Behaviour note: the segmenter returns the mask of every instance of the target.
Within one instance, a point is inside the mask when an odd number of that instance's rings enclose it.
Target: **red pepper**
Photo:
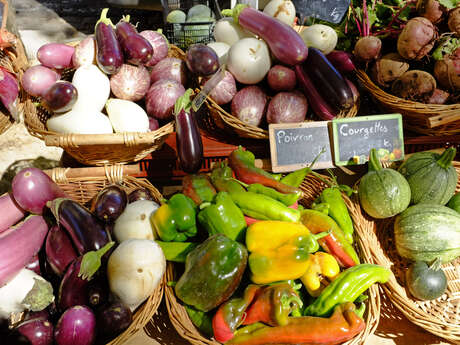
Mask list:
[[[287,325],[273,327],[258,323],[247,326],[238,330],[235,336],[226,345],[253,345],[276,344],[328,345],[333,345],[340,344],[354,337],[364,329],[365,325],[365,321],[355,313],[355,305],[352,303],[345,303],[335,307],[334,312],[329,318],[307,316],[299,317],[289,317]]]
[[[237,179],[247,184],[259,183],[265,186],[273,188],[282,193],[295,193],[300,191],[296,188],[277,181],[271,174],[260,168],[255,167],[255,158],[254,154],[247,150],[243,150],[241,146],[229,155],[228,160],[229,165],[233,170]]]
[[[257,292],[260,290],[261,286],[251,284],[245,289],[243,297],[239,298],[232,298],[220,306],[212,320],[212,326],[215,339],[219,342],[223,343],[233,338],[236,329],[243,321],[246,309],[253,300]]]

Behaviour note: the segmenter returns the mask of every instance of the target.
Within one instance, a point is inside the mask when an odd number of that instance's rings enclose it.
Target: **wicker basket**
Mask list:
[[[0,65],[16,76],[19,76],[28,66],[28,62],[22,42],[17,36],[11,47],[0,48]],[[4,133],[13,123],[14,121],[10,115],[1,108],[0,111],[0,134]],[[0,1],[4,6],[4,10],[2,14],[2,21],[0,26],[0,30],[6,30],[9,14],[8,7],[8,1],[4,0]],[[17,106],[18,112],[22,114],[24,106],[25,93],[20,89],[20,93]]]
[[[362,70],[357,70],[357,77],[362,85],[377,101],[386,110],[392,112],[403,114],[404,128],[408,130],[426,135],[451,135],[460,134],[460,104],[443,105],[429,104],[405,100],[385,92],[371,80],[369,76]]]
[[[174,121],[171,122],[154,131],[145,133],[133,132],[106,134],[90,134],[92,135],[67,133],[63,134],[48,131],[45,126],[46,121],[50,115],[43,107],[36,107],[34,103],[36,99],[28,96],[25,105],[25,124],[30,134],[40,139],[44,140],[47,146],[55,146],[63,148],[67,153],[81,163],[87,165],[94,165],[99,166],[107,164],[126,163],[138,161],[142,159],[150,153],[160,148],[169,134],[174,131]],[[185,59],[185,53],[177,47],[170,45],[169,56]]]
[[[147,188],[158,203],[162,197],[158,190],[145,179],[136,178],[125,175],[122,165],[114,165],[101,168],[57,168],[45,171],[61,188],[69,197],[81,203],[85,203],[91,200],[100,190],[106,186],[114,183],[123,186],[128,193],[137,188]],[[151,296],[138,308],[133,317],[133,321],[127,329],[116,338],[109,342],[108,345],[119,345],[123,344],[132,336],[144,327],[156,312],[162,299],[164,290],[164,277],[163,280]]]
[[[212,121],[215,126],[226,131],[244,138],[261,139],[268,139],[269,137],[268,130],[252,125],[243,122],[226,111],[211,98],[207,97],[205,103],[208,109]],[[359,105],[357,102],[352,108],[347,111],[342,111],[336,118],[348,118],[357,116]]]
[[[394,243],[393,228],[394,218],[376,221],[365,214],[364,210],[359,210],[360,216],[363,220],[360,227],[356,229],[359,235],[366,243],[368,249],[363,253],[366,261],[375,263],[391,269],[394,273],[387,284],[382,285],[383,290],[395,306],[407,317],[409,321],[440,337],[456,344],[460,344],[460,257],[448,264],[443,265],[442,267],[448,279],[447,291],[440,298],[430,301],[421,301],[414,299],[404,287],[404,274],[409,262],[398,255]],[[460,162],[454,162],[457,172],[460,176]],[[460,191],[460,178],[457,185],[457,191]]]
[[[165,286],[165,300],[170,318],[173,325],[181,336],[193,344],[198,345],[206,344],[211,345],[220,345],[215,340],[207,338],[200,334],[191,321],[184,307],[178,300],[175,295],[174,290],[171,286]],[[367,292],[369,296],[365,315],[366,327],[359,335],[343,344],[350,345],[354,345],[363,344],[368,336],[374,333],[378,325],[380,314],[380,298],[378,286],[374,284]],[[321,191],[328,186],[315,177],[309,175],[301,185],[304,195],[303,199],[300,202],[307,207],[318,197]],[[356,228],[362,222],[362,216],[359,212],[359,207],[347,197],[345,197],[346,203]],[[358,252],[361,258],[366,257],[363,253],[369,249],[367,243],[360,238],[355,236]],[[173,281],[177,280],[173,264],[168,263],[166,274],[166,281]],[[329,178],[324,176],[325,180]]]

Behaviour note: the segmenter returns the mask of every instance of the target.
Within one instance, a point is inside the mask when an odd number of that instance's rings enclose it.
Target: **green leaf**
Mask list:
[[[453,53],[456,49],[460,47],[460,39],[448,36],[449,37],[442,38],[439,45],[438,44],[437,48],[433,51],[432,56],[435,60],[441,60],[446,56],[453,54]]]
[[[34,278],[35,282],[32,288],[28,293],[22,302],[23,305],[28,309],[32,311],[40,311],[46,308],[50,304],[54,301],[53,288],[51,284],[47,281],[43,279]]]
[[[448,9],[452,9],[456,7],[460,2],[460,1],[454,0],[438,0],[439,4],[440,4],[446,8]]]

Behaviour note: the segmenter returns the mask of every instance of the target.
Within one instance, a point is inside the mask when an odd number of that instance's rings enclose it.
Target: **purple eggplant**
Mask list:
[[[186,65],[190,71],[198,76],[208,76],[214,74],[219,68],[219,58],[216,52],[210,47],[206,45],[201,43],[197,43],[189,47],[186,54]]]
[[[116,220],[124,210],[127,204],[127,195],[125,191],[120,186],[116,185],[110,185],[101,190],[96,197],[93,202],[91,208],[92,212],[103,222],[112,222]]]
[[[96,60],[99,67],[105,74],[114,74],[119,71],[124,62],[123,55],[112,21],[107,16],[108,8],[104,8],[101,12],[101,16],[95,27],[95,35],[97,52],[96,55]]]
[[[72,240],[73,244],[80,255],[84,254],[89,251],[98,250],[107,244],[110,240],[110,238],[104,227],[103,223],[95,216],[84,207],[77,202],[70,199],[62,198],[57,198],[47,204],[51,210],[57,221],[67,232]]]
[[[151,193],[148,189],[144,188],[138,188],[129,193],[128,198],[128,203],[131,203],[140,200],[148,200],[155,201]]]
[[[138,33],[136,27],[129,22],[129,16],[125,16],[117,23],[116,28],[116,33],[124,54],[126,61],[132,64],[138,65],[148,63],[152,57],[153,53],[153,48],[149,41]]]
[[[88,252],[84,255],[80,256],[69,265],[62,279],[59,287],[58,304],[58,309],[63,310],[78,305],[88,305],[88,290],[90,285],[90,281],[101,266],[101,259],[108,250],[113,246],[114,242],[110,242],[100,250]]]
[[[54,332],[55,338],[56,345],[90,345],[94,343],[96,334],[96,319],[92,310],[85,306],[76,306],[66,310],[62,315],[57,324]]]
[[[107,337],[107,336],[114,337],[119,334],[127,328],[128,328],[132,321],[132,313],[129,307],[128,307],[119,301],[115,301],[102,307],[97,311],[96,315],[98,330],[102,336]]]
[[[19,121],[20,117],[19,116],[18,102],[19,88],[18,82],[15,76],[7,70],[0,66],[0,101],[7,109],[16,121]]]
[[[25,267],[25,268],[30,270],[34,272],[39,275],[41,275],[41,271],[40,266],[39,257],[38,253],[37,253]]]
[[[42,96],[42,105],[46,108],[54,112],[60,113],[70,111],[77,100],[78,96],[78,92],[76,87],[70,82],[61,80],[52,85]]]
[[[6,344],[11,344],[18,345],[22,344],[37,345],[52,345],[54,340],[54,336],[53,334],[54,328],[52,323],[47,320],[39,319],[34,319],[21,323],[9,336],[6,341]]]
[[[109,293],[110,289],[105,275],[100,275],[89,282],[88,289],[88,301],[87,305],[94,309],[95,309],[107,303],[109,299]]]
[[[45,244],[46,259],[55,274],[59,276],[63,275],[68,265],[77,258],[77,254],[72,244],[71,240],[65,231],[59,226],[55,225],[50,230],[47,236]]]
[[[198,171],[202,165],[203,155],[203,147],[202,140],[190,99],[192,89],[188,89],[183,96],[181,96],[176,100],[174,111],[176,123],[176,140],[179,162],[182,170],[188,173],[194,173]]]

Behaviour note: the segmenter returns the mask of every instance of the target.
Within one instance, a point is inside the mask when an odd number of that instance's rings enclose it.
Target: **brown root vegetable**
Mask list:
[[[432,96],[436,88],[436,81],[433,76],[429,73],[425,71],[417,70],[411,70],[406,72],[400,77],[393,82],[391,92],[395,95],[404,99],[426,103]]]
[[[445,12],[445,7],[441,5],[438,1],[434,0],[418,0],[416,6],[417,11],[419,15],[426,18],[432,22],[432,23],[436,23],[440,22]]]
[[[460,57],[454,53],[453,55],[447,56],[442,60],[436,61],[434,68],[434,75],[439,84],[446,89],[456,91],[460,90]]]
[[[397,51],[403,58],[411,60],[419,60],[426,56],[432,49],[438,35],[435,27],[431,21],[423,17],[416,17],[408,21],[398,38],[397,45]]]
[[[457,36],[460,36],[460,7],[456,7],[456,8],[450,11],[448,17],[448,24],[449,30],[457,34]]]
[[[381,40],[377,37],[373,36],[363,36],[356,42],[353,53],[356,59],[362,62],[369,62],[378,58],[381,50],[382,44]]]
[[[379,85],[383,87],[389,87],[393,81],[400,77],[404,73],[410,68],[409,64],[397,53],[389,53],[378,59],[372,67],[371,72],[371,78]]]
[[[450,96],[451,95],[447,92],[440,89],[435,89],[434,93],[433,94],[427,102],[427,103],[432,104],[445,104]]]

